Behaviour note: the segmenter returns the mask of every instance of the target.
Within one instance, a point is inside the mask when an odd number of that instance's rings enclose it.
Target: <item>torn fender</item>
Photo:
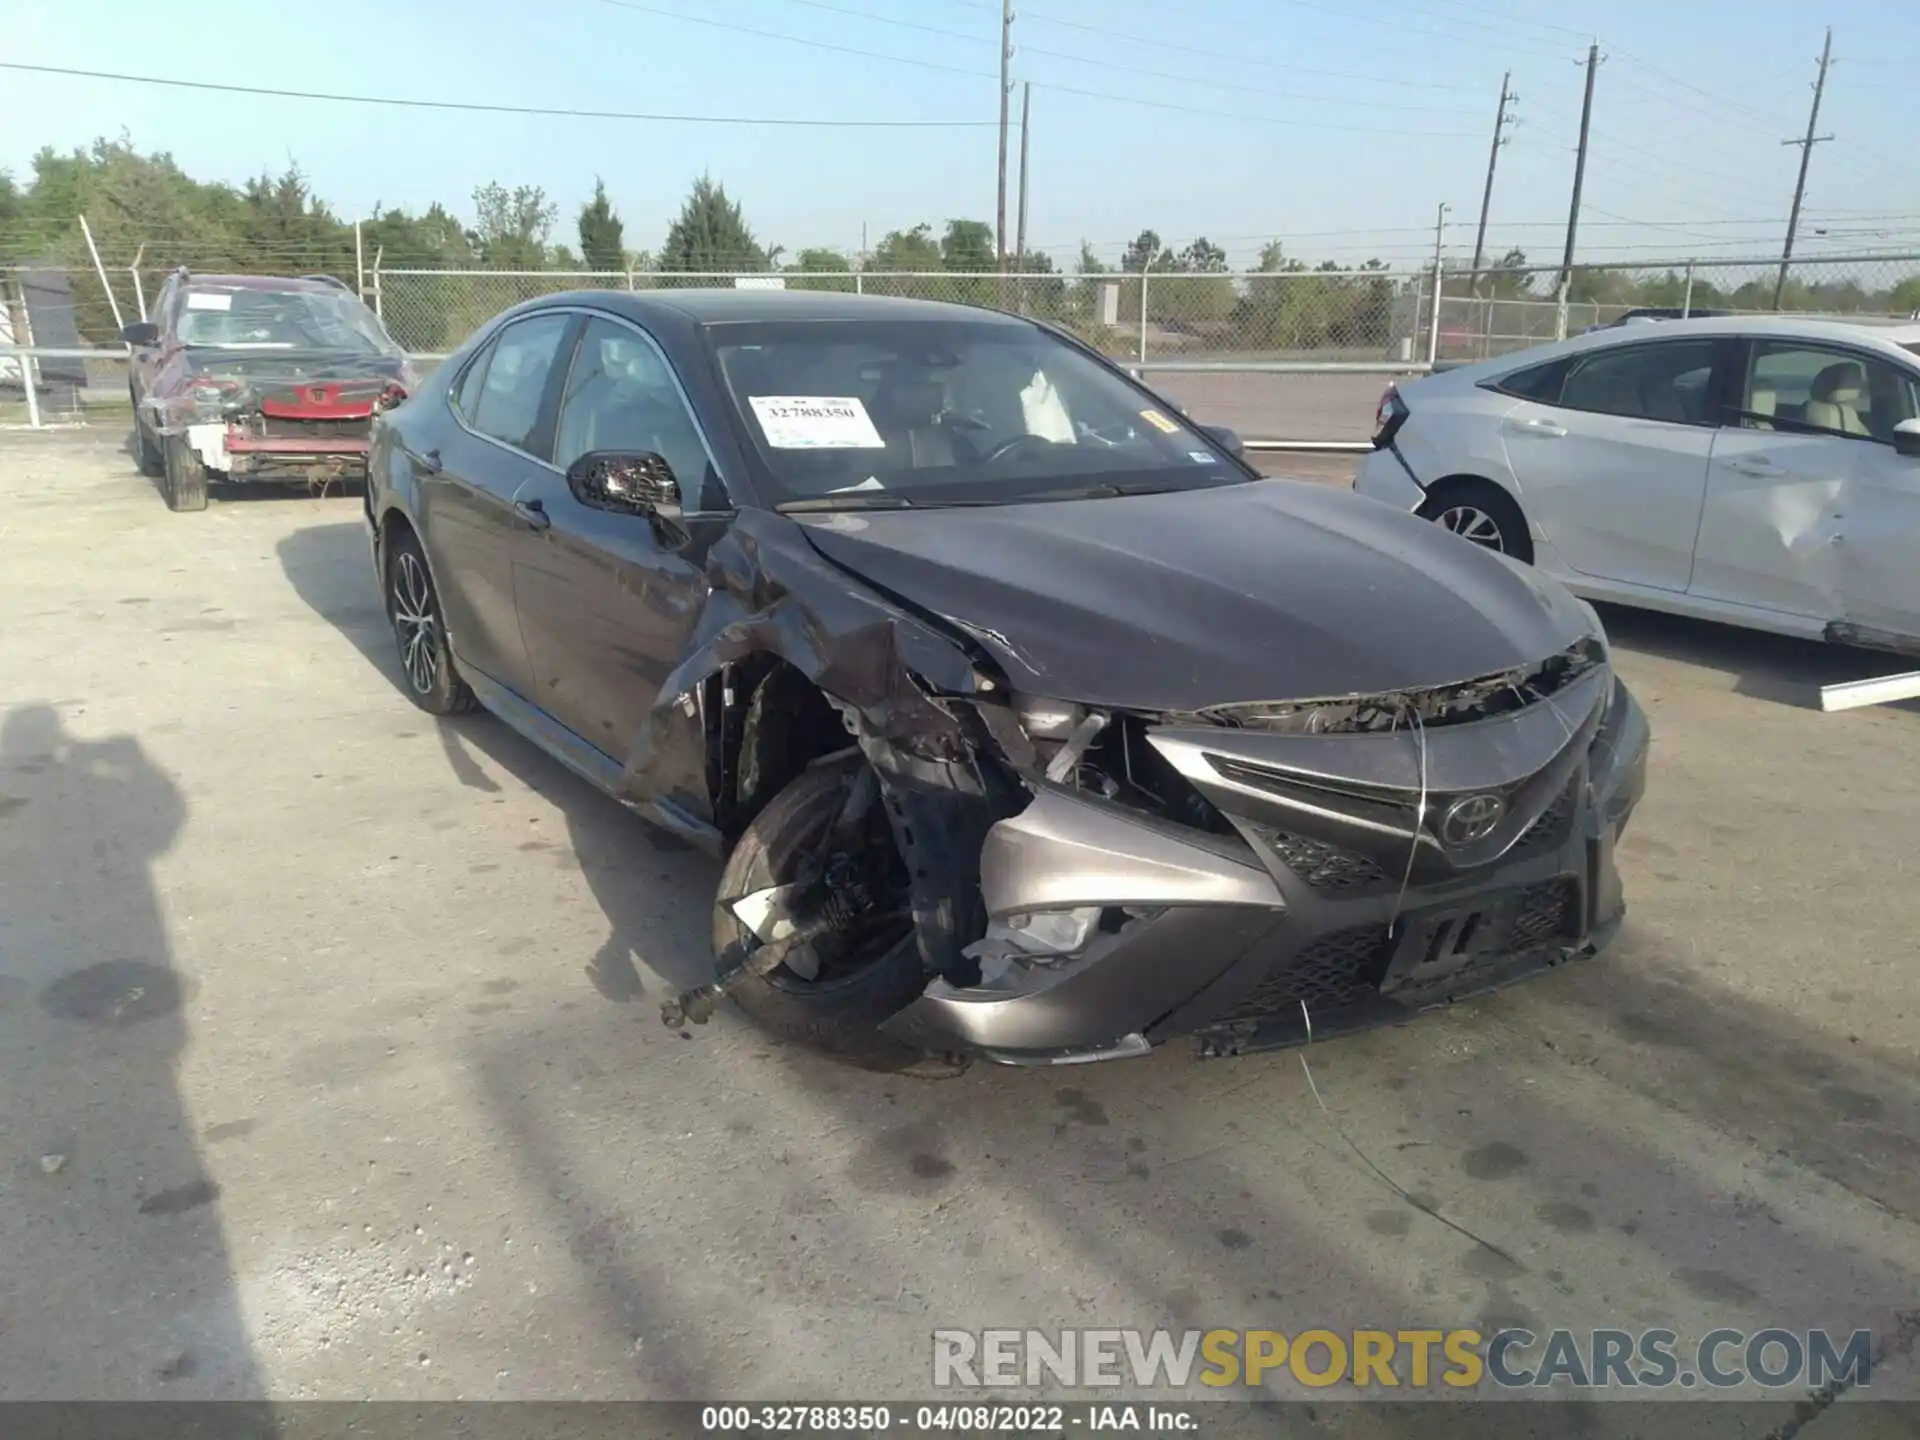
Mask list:
[[[964,699],[992,685],[959,640],[885,598],[820,555],[793,521],[774,513],[750,510],[737,514],[704,555],[707,594],[678,664],[665,679],[658,699],[630,743],[617,794],[638,809],[665,804],[712,825],[716,819],[707,763],[711,718],[706,684],[732,665],[759,655],[776,656],[791,665],[833,701],[878,774],[892,827],[914,874],[913,905],[923,955],[931,971],[948,972],[977,926],[978,855],[987,828],[1010,803],[981,772]]]

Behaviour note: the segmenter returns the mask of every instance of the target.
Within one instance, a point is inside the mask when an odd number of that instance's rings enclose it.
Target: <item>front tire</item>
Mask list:
[[[1475,544],[1531,565],[1534,554],[1529,528],[1520,507],[1503,489],[1483,479],[1444,481],[1433,488],[1416,513]]]
[[[849,922],[847,929],[797,951],[767,975],[747,978],[729,993],[754,1024],[778,1036],[872,1070],[899,1071],[923,1061],[922,1053],[883,1034],[877,1026],[920,995],[927,981],[906,900],[906,877],[882,804],[876,798],[867,814],[857,857],[864,871],[883,880],[868,887],[871,892],[886,891],[872,911]],[[718,897],[739,897],[802,878],[838,816],[865,761],[853,755],[844,760],[808,768],[779,792],[747,827],[731,853],[719,883]],[[757,943],[750,929],[717,898],[711,928],[715,956]]]
[[[136,462],[141,474],[149,478],[161,478],[165,472],[165,459],[160,447],[156,445],[139,411],[137,396],[130,385],[129,393],[133,406],[134,447]]]
[[[385,583],[387,611],[395,633],[404,687],[414,704],[431,715],[446,716],[468,713],[478,707],[475,695],[456,671],[434,583],[422,549],[410,531],[402,531],[393,538],[387,559]]]
[[[164,437],[162,492],[169,509],[175,512],[197,512],[206,510],[208,498],[208,479],[206,470],[190,447],[184,435],[175,434]]]

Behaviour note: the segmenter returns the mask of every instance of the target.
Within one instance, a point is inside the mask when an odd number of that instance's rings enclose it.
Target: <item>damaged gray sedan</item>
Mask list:
[[[567,294],[527,303],[487,324],[404,406],[376,420],[366,514],[408,692],[432,714],[481,706],[642,815],[725,860],[713,908],[711,980],[665,1006],[668,1023],[704,1020],[723,995],[769,1030],[870,1065],[906,1064],[927,1053],[1058,1064],[1137,1054],[1180,1035],[1226,1055],[1392,1020],[1596,953],[1624,912],[1613,849],[1644,787],[1646,720],[1612,670],[1598,618],[1554,581],[1370,499],[1256,476],[1229,433],[1195,426],[1062,329],[975,309],[866,297],[753,290]]]

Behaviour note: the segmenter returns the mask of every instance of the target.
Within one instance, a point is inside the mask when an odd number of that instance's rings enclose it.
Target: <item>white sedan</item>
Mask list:
[[[1881,325],[1767,316],[1682,320],[1601,332],[1409,382],[1383,397],[1375,440],[1355,479],[1356,491],[1410,509],[1477,543],[1538,566],[1584,597],[1700,617],[1792,635],[1920,652],[1920,324]]]

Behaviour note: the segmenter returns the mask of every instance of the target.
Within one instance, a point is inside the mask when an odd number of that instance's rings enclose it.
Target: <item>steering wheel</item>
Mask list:
[[[991,466],[1001,463],[1024,449],[1034,446],[1044,446],[1051,450],[1055,442],[1043,436],[1023,432],[993,447],[979,462],[984,466]]]

